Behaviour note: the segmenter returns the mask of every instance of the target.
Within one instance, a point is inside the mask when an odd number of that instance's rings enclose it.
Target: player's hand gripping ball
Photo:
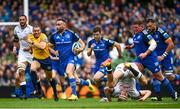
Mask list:
[[[81,48],[82,50],[82,46],[79,42],[75,42],[72,46],[72,52],[76,55],[80,54],[81,50],[82,52]]]

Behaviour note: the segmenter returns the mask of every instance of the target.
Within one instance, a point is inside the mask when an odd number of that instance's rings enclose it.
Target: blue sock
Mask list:
[[[139,92],[141,88],[139,81],[136,81],[136,88]]]
[[[160,87],[161,89],[160,85],[161,87],[161,82],[158,80],[154,78],[153,81],[153,88],[155,93],[160,93],[160,89],[161,91]]]
[[[167,78],[165,77],[163,81],[162,80],[162,85],[165,86],[170,94],[174,94],[175,92],[175,91]]]
[[[61,85],[62,93],[65,93],[66,85],[64,84]]]
[[[89,84],[86,80],[82,79],[80,79],[80,85],[84,85],[89,86]]]
[[[70,78],[69,81],[70,81],[70,85],[72,90],[72,94],[77,95],[76,90],[76,79],[74,78]]]
[[[107,77],[103,77],[103,79],[102,77],[100,81],[103,82],[107,82]]]
[[[104,91],[104,87],[105,86],[101,85],[98,87],[100,92],[100,96],[101,98],[106,97]]]
[[[180,80],[180,75],[179,74],[175,74],[175,79],[173,80]]]

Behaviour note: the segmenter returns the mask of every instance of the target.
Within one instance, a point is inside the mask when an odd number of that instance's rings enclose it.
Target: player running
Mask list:
[[[40,84],[40,79],[38,79],[37,74],[37,70],[40,68],[44,69],[47,76],[47,78],[51,85],[53,89],[54,95],[54,100],[57,101],[58,101],[58,97],[57,93],[56,86],[55,76],[53,76],[51,71],[52,69],[50,57],[50,54],[48,45],[48,41],[47,37],[43,32],[42,34],[41,30],[39,26],[34,26],[33,29],[33,34],[29,34],[27,40],[30,45],[30,49],[32,49],[33,61],[31,64],[31,75],[33,75],[32,82],[36,92],[39,94],[42,94],[42,92]]]
[[[27,50],[25,49],[29,46],[27,41],[23,40],[25,38],[29,35],[28,34],[32,33],[32,31],[33,27],[27,24],[27,17],[25,15],[21,15],[20,17],[19,15],[19,25],[14,28],[14,42],[13,53],[16,61],[16,57],[18,60],[17,59],[18,67],[16,74],[16,87],[17,87],[21,86],[20,87],[22,90],[23,95],[19,98],[25,99],[27,98],[26,93],[26,85],[25,74],[25,70],[28,64],[31,64],[32,60],[33,57],[32,57],[31,53]]]
[[[144,29],[144,26],[143,21],[139,20],[136,20],[133,25],[133,29],[135,33],[133,37],[133,45],[129,46],[127,46],[129,49],[134,47],[137,56],[136,61],[135,61],[137,65],[141,72],[144,68],[145,68],[149,69],[153,74],[154,78],[155,78],[160,81],[161,81],[162,85],[164,85],[167,89],[169,93],[172,96],[173,100],[177,100],[177,92],[175,91],[167,78],[163,76],[161,71],[156,52],[154,51],[157,45],[155,41],[150,34],[148,34],[147,30]]]
[[[157,44],[157,46],[155,50],[158,56],[158,61],[159,61],[163,71],[165,71],[165,75],[168,79],[172,81],[173,80],[180,80],[180,75],[176,74],[173,74],[173,67],[174,69],[173,62],[173,56],[172,49],[174,48],[174,44],[171,38],[167,33],[167,32],[162,29],[161,28],[157,26],[156,21],[153,19],[148,19],[146,23],[147,28],[149,33],[152,35],[155,40]],[[159,101],[163,100],[161,98],[160,87],[160,83],[157,79],[153,79],[153,84],[154,90],[156,94],[158,102]]]
[[[112,47],[116,47],[117,51],[118,49],[119,57],[121,57],[121,49],[119,44],[118,43],[108,39],[102,37],[101,32],[101,27],[98,26],[93,29],[93,34],[94,38],[88,42],[88,46],[87,55],[90,56],[92,55],[92,51],[93,52],[95,53],[96,61],[94,72],[94,80],[96,84],[100,90],[101,95],[103,92],[104,94],[104,88],[102,84],[101,86],[101,81],[105,81],[106,83],[107,79],[107,78],[103,77],[107,74],[106,67],[101,67],[101,63],[108,59],[109,57],[110,59],[109,55],[109,51],[110,51]]]
[[[59,62],[60,68],[61,68],[59,72],[62,74],[66,73],[69,79],[70,84],[72,91],[72,95],[67,99],[70,100],[76,100],[78,99],[76,91],[76,80],[74,76],[75,66],[75,62],[74,57],[75,55],[72,50],[72,46],[74,42],[79,42],[82,46],[79,48],[75,49],[76,54],[78,54],[84,50],[85,46],[84,42],[81,40],[77,34],[67,29],[66,20],[64,19],[58,19],[56,22],[56,24],[57,32],[50,37],[50,41],[51,45],[55,47],[57,50],[59,54]]]

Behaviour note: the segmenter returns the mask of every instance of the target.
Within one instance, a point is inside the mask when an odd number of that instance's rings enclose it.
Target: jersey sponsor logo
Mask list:
[[[60,39],[60,36],[57,36],[56,39]]]
[[[113,44],[114,42],[115,41],[109,40],[109,43]]]
[[[66,34],[65,36],[66,38],[70,38],[70,35]]]
[[[135,43],[139,43],[139,41],[134,40],[133,42]]]
[[[158,28],[158,31],[161,33],[165,32],[160,28]]]
[[[149,39],[152,39],[152,36],[151,35],[147,35],[148,40]]]
[[[156,68],[155,71],[158,71],[158,68]]]
[[[157,66],[160,64],[157,62],[155,62],[154,65]]]

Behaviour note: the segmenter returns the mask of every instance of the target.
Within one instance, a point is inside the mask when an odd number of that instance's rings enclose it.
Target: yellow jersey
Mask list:
[[[46,42],[46,46],[45,49],[41,49],[33,45],[31,46],[32,52],[33,57],[37,59],[45,59],[49,57],[50,55],[48,44],[48,40],[46,35],[43,33],[42,32],[38,38],[35,38],[33,34],[29,34],[28,36],[29,37],[27,38],[35,43]]]

